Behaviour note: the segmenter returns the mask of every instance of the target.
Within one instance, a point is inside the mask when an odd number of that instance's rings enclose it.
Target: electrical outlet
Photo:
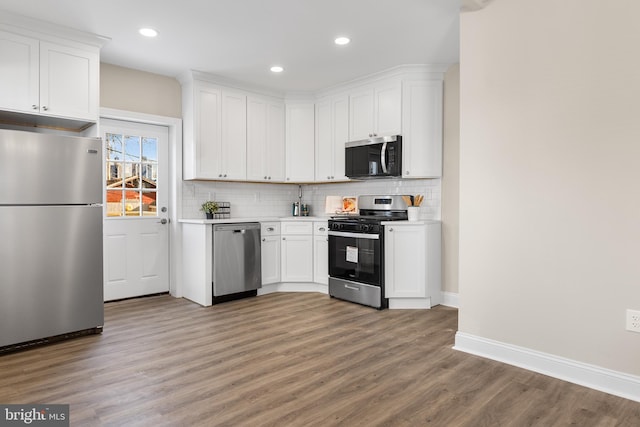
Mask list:
[[[626,317],[626,329],[629,331],[640,332],[640,311],[632,310],[627,308]]]

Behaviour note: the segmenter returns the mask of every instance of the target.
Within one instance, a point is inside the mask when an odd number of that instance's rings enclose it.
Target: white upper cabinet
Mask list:
[[[443,100],[443,80],[435,80],[417,79],[403,81],[402,108],[403,166],[402,177],[407,178],[423,178],[438,177],[442,176]]]
[[[285,169],[286,173],[285,182],[314,182],[314,103],[297,103],[286,105],[286,135],[285,139],[286,153]]]
[[[191,82],[183,87],[184,136],[183,149],[183,179],[216,179],[222,170],[221,147],[222,140],[221,131],[221,101],[222,95],[220,89],[201,82]]]
[[[348,179],[345,175],[345,144],[348,140],[349,118],[349,99],[347,95],[323,99],[316,104],[315,124],[316,128],[315,139],[315,178],[316,182],[343,181]]]
[[[39,112],[39,41],[34,39],[11,33],[0,31],[0,108],[28,112]]]
[[[246,97],[244,93],[232,91],[204,82],[195,80],[183,83],[183,115],[184,127],[183,156],[183,179],[222,180],[246,180],[246,114]]]
[[[375,136],[396,135],[401,133],[402,98],[401,82],[395,78],[388,81],[379,82],[375,85],[362,88],[351,92],[349,99],[349,140],[352,141],[364,139]]]
[[[92,46],[75,43],[71,46],[36,39],[0,30],[0,109],[45,116],[49,116],[94,122],[98,120],[99,98],[99,48]]]
[[[284,181],[285,170],[284,166],[285,156],[285,145],[284,128],[285,122],[284,103],[278,100],[255,96],[247,96],[247,179],[251,181],[278,182]]]
[[[247,110],[246,97],[243,93],[224,90],[222,92],[222,139],[220,156],[222,165],[218,175],[218,179],[239,180],[246,180],[247,175],[246,166],[247,124]]]

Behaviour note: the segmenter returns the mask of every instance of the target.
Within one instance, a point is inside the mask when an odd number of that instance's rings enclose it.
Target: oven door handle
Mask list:
[[[380,238],[379,234],[373,234],[359,233],[347,232],[329,231],[328,234],[329,236],[340,237],[346,237],[360,239],[377,240],[381,239]]]

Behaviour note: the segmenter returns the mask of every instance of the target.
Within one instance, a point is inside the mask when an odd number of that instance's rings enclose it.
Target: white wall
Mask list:
[[[444,88],[443,164],[442,189],[442,288],[444,292],[458,293],[459,289],[458,281],[459,261],[458,253],[459,249],[459,181],[460,167],[459,163],[460,157],[460,64],[455,64],[448,69],[445,75]]]
[[[625,331],[625,308],[640,310],[640,61],[637,18],[640,14],[640,2],[633,0],[496,0],[481,11],[461,14],[460,268],[460,294],[459,331],[634,375],[640,375],[640,334]]]

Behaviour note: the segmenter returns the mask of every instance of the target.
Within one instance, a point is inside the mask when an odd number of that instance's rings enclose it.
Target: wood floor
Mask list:
[[[312,293],[278,293],[204,308],[182,299],[162,296],[107,303],[104,334],[79,338],[0,357],[0,403],[70,403],[72,426],[420,426],[640,426],[640,403],[634,402],[485,359],[452,350],[457,323],[457,310],[441,306],[430,310],[375,310]]]

